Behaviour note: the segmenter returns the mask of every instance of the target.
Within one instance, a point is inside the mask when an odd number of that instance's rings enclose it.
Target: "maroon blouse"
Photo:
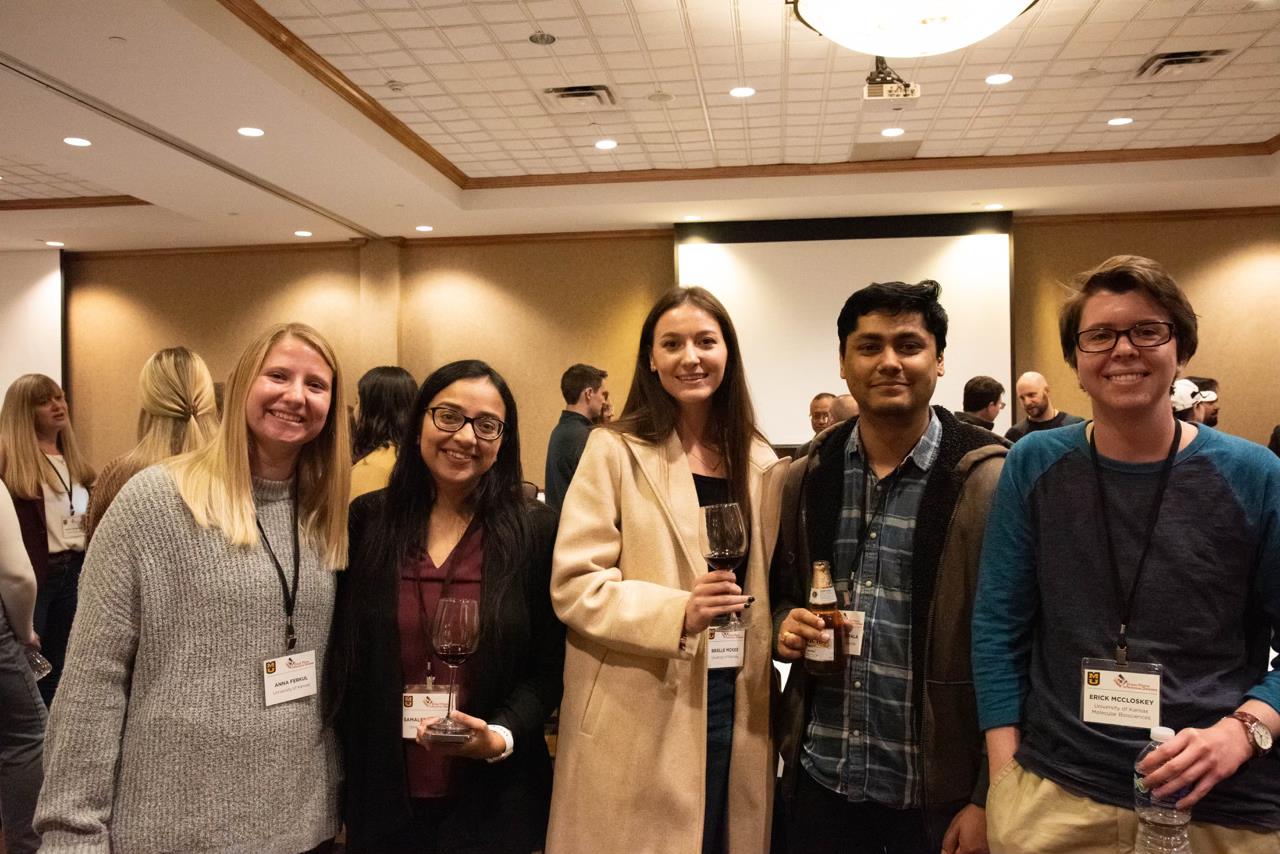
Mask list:
[[[447,593],[449,597],[479,599],[481,594],[483,551],[483,528],[474,520],[442,565],[437,567],[425,550],[418,560],[407,562],[401,571],[398,595],[398,615],[401,665],[406,685],[426,683],[428,675],[434,675],[438,685],[447,687],[450,669],[431,653],[430,626],[438,600],[444,597],[446,579],[450,579]],[[415,742],[405,739],[404,745],[408,792],[411,797],[420,798],[441,797],[450,794],[450,772],[453,759],[433,754]],[[459,680],[454,702],[455,709],[466,711],[466,664],[457,670]]]

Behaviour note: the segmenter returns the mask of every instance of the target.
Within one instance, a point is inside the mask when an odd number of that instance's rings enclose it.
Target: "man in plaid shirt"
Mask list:
[[[860,417],[820,433],[808,456],[792,467],[783,498],[782,530],[771,577],[776,657],[795,662],[775,725],[785,765],[782,793],[786,851],[927,854],[986,854],[985,809],[986,782],[969,663],[969,624],[984,524],[1008,444],[988,431],[959,422],[948,410],[929,405],[938,378],[943,374],[947,321],[936,282],[874,284],[851,295],[837,321],[842,375],[860,408]],[[862,626],[861,639],[851,638],[842,675],[810,677],[802,662],[806,643],[822,635],[822,622],[804,607],[814,560],[830,561],[845,623]]]

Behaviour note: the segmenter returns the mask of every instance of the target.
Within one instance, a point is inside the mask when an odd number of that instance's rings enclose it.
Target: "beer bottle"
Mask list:
[[[846,640],[842,617],[833,583],[831,565],[826,561],[814,561],[808,609],[823,620],[824,628],[829,634],[827,641],[813,640],[807,643],[804,656],[807,671],[814,676],[827,676],[843,674],[845,665]]]

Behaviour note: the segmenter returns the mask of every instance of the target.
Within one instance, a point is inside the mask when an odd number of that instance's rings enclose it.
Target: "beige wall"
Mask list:
[[[1199,349],[1184,373],[1218,378],[1221,385],[1221,429],[1264,444],[1280,418],[1277,371],[1280,360],[1280,339],[1275,322],[1280,316],[1280,211],[1255,211],[1237,215],[1210,213],[1180,217],[1158,216],[1078,222],[1015,220],[1013,317],[1015,374],[1034,369],[1047,376],[1056,406],[1087,417],[1091,414],[1088,401],[1062,357],[1057,335],[1057,312],[1072,276],[1116,254],[1142,254],[1162,263],[1186,291],[1199,317]]]
[[[98,467],[133,445],[138,403],[135,380],[145,358],[156,349],[183,343],[205,356],[216,379],[225,379],[246,343],[266,325],[296,319],[315,326],[332,341],[347,374],[346,390],[352,403],[358,376],[373,365],[398,361],[421,381],[434,368],[456,358],[483,358],[507,378],[521,407],[525,478],[542,484],[547,437],[564,405],[557,386],[561,372],[577,360],[606,369],[619,409],[629,383],[640,322],[657,295],[674,284],[673,238],[669,234],[491,242],[383,244],[332,248],[166,254],[89,254],[71,257],[68,267],[68,360],[74,424],[91,461]]]

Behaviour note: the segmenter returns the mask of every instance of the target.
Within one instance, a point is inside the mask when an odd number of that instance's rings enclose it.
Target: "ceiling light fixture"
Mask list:
[[[419,232],[431,232],[434,230],[433,226],[427,225],[420,225],[415,227],[415,230]]]
[[[987,211],[995,211],[1003,209],[1004,205],[1001,203],[989,203],[983,206]]]
[[[987,84],[995,86],[1004,85],[1010,82],[1014,79],[1012,75],[1007,73],[996,73],[989,75],[984,79]]]
[[[883,137],[898,137],[905,134],[905,130],[903,128],[893,127],[883,129],[880,133]]]
[[[256,138],[264,136],[265,132],[262,129],[254,127],[241,127],[236,130],[238,134],[245,137]]]
[[[685,215],[684,218],[685,221],[701,221],[702,217],[699,215]]]
[[[747,86],[739,86],[733,88],[729,91],[729,95],[736,98],[748,98],[753,96],[757,93],[754,88]]]
[[[63,139],[63,142],[68,145],[75,147],[87,147],[93,144],[89,140],[77,137],[68,137]]]
[[[64,242],[58,241],[45,241],[45,245],[56,248],[60,248],[65,246]]]
[[[527,39],[532,43],[541,46],[550,46],[556,42],[555,36],[539,29],[532,34]]]
[[[313,236],[313,232],[306,230],[298,230],[294,232],[295,237],[306,238]]]
[[[983,2],[959,3],[941,0],[795,0],[791,6],[801,23],[823,36],[851,50],[871,55],[897,58],[928,56],[946,53],[971,45],[1001,30],[1039,0],[987,0]]]
[[[600,150],[605,151],[616,149],[619,143],[615,140],[606,138],[598,140],[595,144],[595,147]]]
[[[1116,117],[1108,120],[1107,124],[1114,127],[1123,126],[1133,123],[1134,119],[1130,117]]]

